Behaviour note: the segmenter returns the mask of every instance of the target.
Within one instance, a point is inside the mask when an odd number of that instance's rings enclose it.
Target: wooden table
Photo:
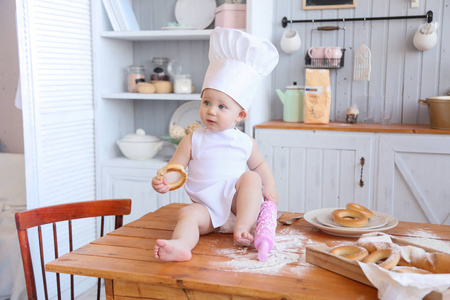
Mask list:
[[[153,258],[153,246],[157,238],[170,238],[175,225],[177,211],[185,204],[170,204],[98,239],[83,247],[65,255],[46,265],[47,271],[105,278],[105,284],[107,299],[245,299],[253,298],[262,299],[377,299],[376,289],[305,262],[305,246],[320,243],[334,246],[346,241],[356,241],[356,238],[338,237],[323,233],[302,219],[289,226],[277,225],[277,252],[282,256],[297,256],[297,261],[285,265],[264,263],[256,261],[256,250],[234,247],[231,234],[211,234],[201,237],[199,243],[193,250],[193,258],[187,262],[163,262]],[[450,242],[450,226],[419,223],[400,222],[398,226],[385,233],[405,238],[428,236]],[[295,214],[286,212],[281,219],[287,219]],[[250,257],[254,259],[239,259]],[[249,270],[249,263],[253,263]]]

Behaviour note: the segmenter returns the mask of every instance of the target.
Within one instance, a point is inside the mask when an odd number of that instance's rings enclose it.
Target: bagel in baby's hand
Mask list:
[[[341,256],[348,259],[360,261],[364,259],[365,257],[369,255],[368,251],[365,248],[357,246],[338,246],[330,250],[330,253]]]
[[[338,209],[333,211],[331,215],[334,222],[341,226],[355,228],[359,228],[365,226],[368,222],[368,218],[362,212],[355,210],[350,210]]]
[[[355,210],[359,211],[365,215],[370,219],[374,217],[374,213],[370,210],[363,206],[356,203],[349,203],[346,205],[346,209],[349,210]]]
[[[165,175],[170,172],[176,172],[180,174],[180,177],[176,182],[168,184],[170,192],[171,191],[177,189],[184,185],[187,180],[187,174],[184,169],[183,165],[172,163],[170,163],[165,166],[157,171],[157,175],[156,178],[157,180],[161,180],[164,176]]]

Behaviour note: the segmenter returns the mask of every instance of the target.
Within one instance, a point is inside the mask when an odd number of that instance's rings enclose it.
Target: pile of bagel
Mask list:
[[[344,227],[356,228],[360,228],[368,224],[369,219],[373,218],[374,214],[373,212],[365,207],[355,203],[349,203],[346,205],[346,209],[338,209],[333,211],[331,215],[332,218],[335,223]]]
[[[379,266],[387,270],[403,273],[418,273],[422,274],[445,273],[450,273],[450,254],[438,252],[428,252],[421,248],[414,246],[401,246],[392,242],[368,240],[361,237],[355,245],[344,245],[335,247],[330,249],[330,253],[352,260],[356,260],[365,263],[375,263]]]

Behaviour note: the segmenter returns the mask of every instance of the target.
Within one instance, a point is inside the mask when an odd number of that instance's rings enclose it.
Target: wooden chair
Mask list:
[[[32,209],[16,213],[15,217],[21,251],[26,284],[27,289],[28,299],[37,299],[36,283],[33,268],[29,241],[27,229],[37,227],[39,242],[40,258],[40,262],[43,280],[45,298],[48,299],[47,284],[45,274],[45,266],[43,254],[43,243],[41,225],[49,224],[53,224],[53,240],[55,247],[55,258],[58,258],[57,235],[56,222],[67,221],[68,225],[69,243],[69,250],[73,252],[72,224],[72,220],[79,219],[101,217],[100,236],[103,236],[105,216],[115,216],[115,230],[123,225],[123,215],[130,215],[131,207],[131,199],[116,199],[114,200],[106,200],[90,201],[73,203],[57,205]],[[56,274],[56,281],[57,285],[58,299],[61,299],[61,286],[59,274]],[[72,274],[70,278],[71,299],[74,299],[74,279]],[[100,296],[100,287],[101,279],[98,279],[97,294],[97,300]]]

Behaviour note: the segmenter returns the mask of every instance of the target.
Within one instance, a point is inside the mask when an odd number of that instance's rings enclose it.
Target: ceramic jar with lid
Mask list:
[[[147,160],[153,158],[158,152],[162,147],[164,142],[159,140],[157,137],[147,135],[143,129],[137,129],[135,134],[130,134],[126,135],[121,139],[116,141],[119,148],[125,157],[134,160]]]
[[[133,93],[137,93],[138,91],[138,83],[141,82],[145,82],[145,67],[141,65],[129,65],[127,71],[128,69],[128,92]]]

